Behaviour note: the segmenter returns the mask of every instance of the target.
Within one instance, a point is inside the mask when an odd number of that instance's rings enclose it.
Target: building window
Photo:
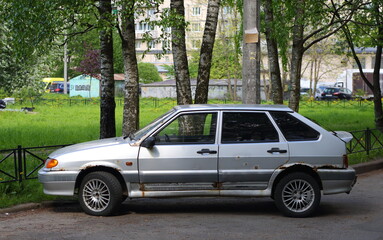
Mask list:
[[[135,48],[138,49],[142,48],[141,47],[141,41],[136,40],[135,44]]]
[[[193,7],[192,10],[192,15],[195,16],[200,16],[201,14],[201,8],[199,7]]]
[[[148,42],[148,48],[151,49],[155,48],[156,46],[156,42],[155,41],[152,41]]]
[[[148,23],[144,22],[140,22],[136,24],[136,30],[140,32],[148,31],[155,30],[153,29],[155,28]]]
[[[147,12],[147,16],[150,17],[155,15],[155,9],[148,9]]]
[[[170,40],[164,40],[162,43],[162,48],[165,49],[170,49],[171,45],[171,44]]]
[[[192,31],[196,32],[200,32],[201,31],[201,27],[200,23],[192,23],[191,25]]]

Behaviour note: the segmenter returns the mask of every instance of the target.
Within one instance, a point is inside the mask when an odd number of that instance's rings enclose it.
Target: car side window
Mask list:
[[[290,114],[286,112],[270,112],[273,118],[285,137],[287,141],[303,141],[318,140],[320,135],[321,134],[304,123],[294,117]]]
[[[186,144],[215,144],[216,129],[217,113],[198,113],[196,114],[184,114],[179,116],[158,133],[155,137],[156,141],[156,145],[163,145]]]
[[[279,137],[277,132],[267,115],[264,113],[256,113],[244,112],[236,113],[227,112],[223,113],[222,134],[222,143],[251,143],[274,142],[279,142]]]

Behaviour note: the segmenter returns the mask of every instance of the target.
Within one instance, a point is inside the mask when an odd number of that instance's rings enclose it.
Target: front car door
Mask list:
[[[174,118],[165,126],[157,131],[151,136],[155,138],[155,145],[151,148],[140,147],[139,160],[139,176],[141,187],[141,191],[156,191],[209,190],[214,189],[218,180],[217,164],[218,158],[218,147],[216,134],[217,126],[217,112],[201,112],[197,113],[181,113]]]
[[[277,131],[267,112],[254,112],[249,111],[237,112],[232,112],[228,111],[222,113],[222,119],[219,160],[219,180],[222,190],[263,190],[267,188],[270,179],[274,171],[280,166],[289,161],[289,152],[288,145],[279,131]]]

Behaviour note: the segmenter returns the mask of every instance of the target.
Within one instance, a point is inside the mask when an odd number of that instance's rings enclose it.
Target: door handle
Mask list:
[[[283,153],[287,153],[287,150],[282,150],[278,148],[271,148],[271,149],[266,151],[269,153],[276,153],[274,152]]]
[[[199,154],[217,154],[217,151],[208,149],[202,149],[199,151],[196,152]]]

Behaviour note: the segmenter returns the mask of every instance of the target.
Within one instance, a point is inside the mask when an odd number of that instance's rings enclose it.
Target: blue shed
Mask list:
[[[81,96],[85,98],[98,97],[100,96],[100,83],[99,79],[86,75],[80,75],[70,80],[70,97],[77,96]]]

